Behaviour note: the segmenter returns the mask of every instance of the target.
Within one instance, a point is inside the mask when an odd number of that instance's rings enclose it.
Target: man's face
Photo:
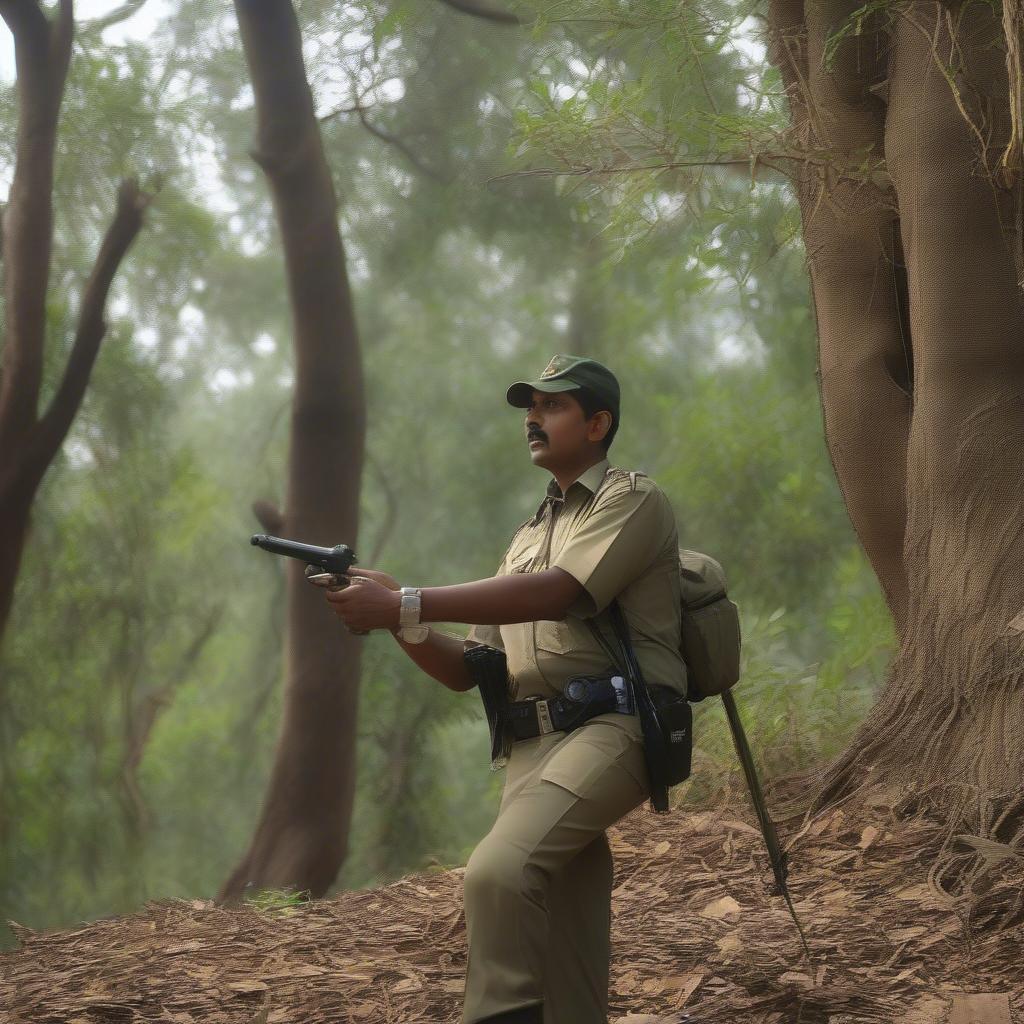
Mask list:
[[[532,462],[543,467],[556,466],[573,461],[588,444],[588,424],[582,407],[570,392],[550,393],[533,390],[530,407],[526,410],[525,423],[526,435]]]

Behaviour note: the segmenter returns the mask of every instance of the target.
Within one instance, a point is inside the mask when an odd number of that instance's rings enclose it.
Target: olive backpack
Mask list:
[[[681,636],[679,650],[687,669],[687,700],[694,702],[725,693],[738,681],[740,673],[740,627],[738,607],[727,595],[726,576],[720,563],[710,555],[685,548],[679,548],[679,561],[681,601]],[[638,471],[628,471],[630,490],[636,491],[636,477],[647,475]],[[602,484],[625,472],[610,467]]]
[[[738,607],[727,595],[725,574],[720,563],[710,555],[680,547],[681,631],[680,651],[687,668],[687,697],[692,703],[724,693],[738,681],[740,673],[740,628]]]

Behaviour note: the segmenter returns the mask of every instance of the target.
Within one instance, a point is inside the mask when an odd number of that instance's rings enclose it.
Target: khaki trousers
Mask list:
[[[493,827],[474,850],[465,868],[464,893],[468,956],[462,1024],[473,1024],[501,1011],[544,1004],[543,1024],[607,1024],[613,860],[604,830],[649,798],[649,784],[638,717],[612,713],[597,716],[571,732],[557,732],[513,743],[500,807]]]

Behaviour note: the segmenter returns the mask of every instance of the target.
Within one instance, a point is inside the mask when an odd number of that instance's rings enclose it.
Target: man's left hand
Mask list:
[[[351,630],[369,630],[385,628],[394,631],[400,626],[401,593],[369,578],[359,576],[358,570],[353,570],[349,577],[351,581],[349,585],[338,591],[326,591],[326,597],[333,611]]]

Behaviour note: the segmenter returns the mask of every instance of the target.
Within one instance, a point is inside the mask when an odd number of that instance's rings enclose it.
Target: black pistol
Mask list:
[[[256,534],[251,537],[251,544],[273,553],[299,559],[312,566],[320,568],[322,572],[337,575],[344,575],[356,560],[356,555],[348,545],[340,544],[332,548],[321,547],[261,534]]]
[[[339,544],[331,548],[317,546],[261,534],[251,535],[250,543],[272,553],[298,559],[307,563],[304,575],[312,584],[336,591],[350,584],[345,574],[356,561],[356,554],[349,545]],[[349,630],[355,635],[367,635],[369,631]]]

